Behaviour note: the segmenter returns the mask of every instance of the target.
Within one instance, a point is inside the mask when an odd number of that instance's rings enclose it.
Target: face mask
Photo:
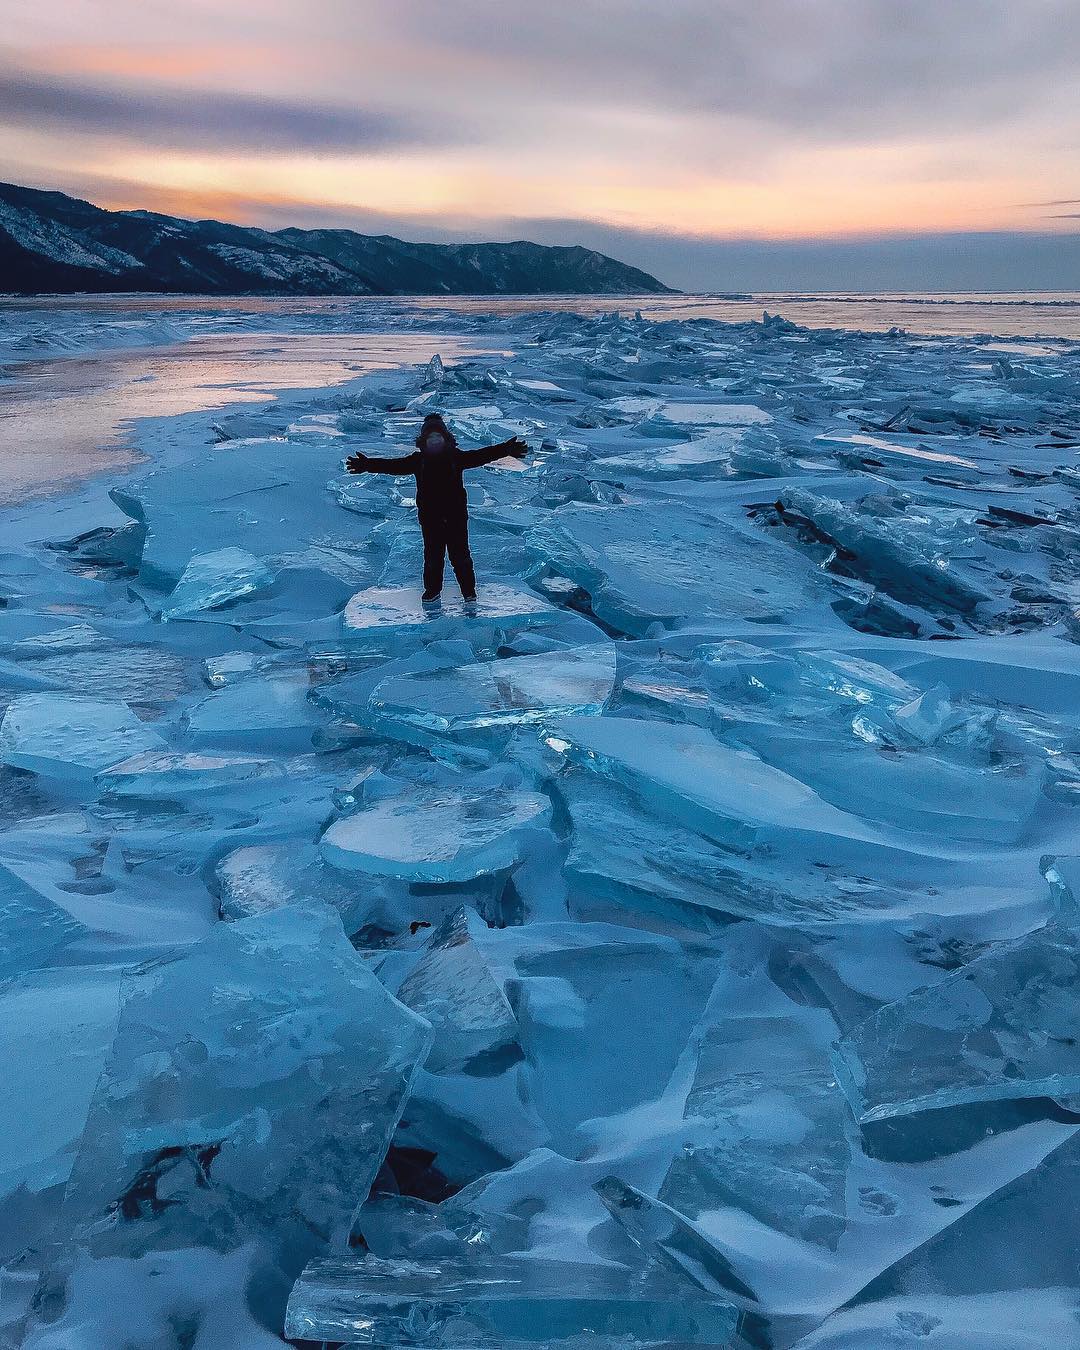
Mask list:
[[[436,454],[442,452],[446,447],[446,441],[441,433],[433,432],[426,437],[424,442],[423,449],[428,453]]]

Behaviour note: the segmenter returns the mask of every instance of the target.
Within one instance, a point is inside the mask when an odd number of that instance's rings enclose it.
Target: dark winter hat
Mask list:
[[[448,446],[455,449],[457,445],[456,439],[440,414],[431,413],[424,416],[420,431],[415,439],[415,444],[420,447],[425,436],[432,430],[439,430],[446,439]]]

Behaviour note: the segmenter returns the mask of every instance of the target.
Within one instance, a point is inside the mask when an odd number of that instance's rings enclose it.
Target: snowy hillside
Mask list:
[[[664,293],[669,289],[648,274],[584,247],[549,247],[525,241],[453,245],[404,242],[390,236],[366,236],[351,230],[284,230],[272,232],[209,220],[193,221],[142,211],[107,211],[61,193],[0,184],[0,292],[125,291],[176,292],[195,294],[310,294],[314,295],[599,293],[604,294]]]

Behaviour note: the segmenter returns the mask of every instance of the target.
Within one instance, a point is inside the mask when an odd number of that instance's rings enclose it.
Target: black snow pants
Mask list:
[[[423,577],[425,593],[438,593],[442,588],[445,555],[448,555],[463,596],[475,595],[476,584],[473,564],[469,547],[467,505],[463,502],[428,507],[418,512],[424,547]]]

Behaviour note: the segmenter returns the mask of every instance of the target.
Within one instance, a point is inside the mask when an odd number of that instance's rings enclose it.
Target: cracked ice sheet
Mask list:
[[[967,1104],[867,1124],[860,1144],[828,1136],[835,1095],[816,1079],[813,1119],[783,1185],[769,1150],[799,1131],[789,1086],[820,1063],[827,1019],[844,1035],[888,1003],[923,998],[1043,924],[1054,905],[1039,859],[1074,857],[1077,735],[1077,349],[994,357],[978,342],[798,330],[550,314],[489,321],[516,351],[505,357],[290,398],[287,406],[161,421],[145,429],[149,469],[117,486],[129,518],[82,503],[18,519],[0,568],[0,703],[26,695],[123,700],[161,741],[79,783],[80,811],[60,814],[63,780],[4,765],[0,801],[15,821],[0,843],[0,859],[76,925],[36,928],[30,981],[181,953],[226,918],[334,904],[368,967],[443,1019],[440,1056],[421,1072],[395,1147],[425,1149],[500,1245],[540,1258],[642,1263],[591,1188],[608,1175],[655,1198],[688,1139],[744,1164],[712,1195],[705,1165],[679,1193],[706,1237],[758,1296],[782,1346],[1048,1155],[1074,1124],[1045,1099]],[[607,705],[580,719],[630,740],[568,765],[519,726],[484,753],[550,806],[522,853],[508,843],[496,872],[473,881],[405,880],[330,868],[318,839],[393,797],[422,806],[431,764],[400,728],[359,725],[374,688],[505,676],[569,647],[607,646],[612,629],[647,641],[616,640],[619,676]],[[353,448],[398,454],[432,407],[470,436],[523,428],[535,451],[526,464],[477,472],[469,489],[482,612],[462,614],[450,580],[440,618],[417,606],[419,546],[410,493],[390,480],[346,479],[339,463]],[[275,583],[163,626],[154,618],[193,556],[245,549],[233,572],[216,559],[204,600],[273,572]],[[199,1263],[175,1262],[169,1296],[138,1303],[170,1350],[169,1316],[193,1327],[207,1313],[172,1292]],[[504,930],[469,920],[470,959],[412,922],[441,923],[464,902]],[[759,977],[753,987],[729,981],[708,1025],[694,1031],[721,956]],[[792,489],[841,549],[771,519]],[[719,1049],[697,1096],[710,1112],[689,1117],[695,1033]],[[1033,1335],[1054,1343],[1061,1310],[1032,1294]],[[1049,1220],[1027,1250],[1067,1263],[1073,1254]],[[72,1331],[96,1277],[92,1262],[48,1349]],[[399,591],[397,616],[363,627],[372,591]],[[120,1291],[153,1285],[136,1259],[104,1271]],[[818,1213],[799,1211],[800,1179],[827,1179]],[[938,604],[941,577],[964,579],[964,607]],[[239,1308],[251,1289],[235,1270],[219,1301]],[[972,1298],[953,1263],[941,1304]],[[923,1315],[916,1296],[876,1291],[875,1300]],[[922,1320],[883,1323],[919,1343]],[[400,1255],[408,1225],[385,1220]],[[1025,1195],[1005,1227],[1024,1232]],[[719,653],[733,638],[759,653]]]

